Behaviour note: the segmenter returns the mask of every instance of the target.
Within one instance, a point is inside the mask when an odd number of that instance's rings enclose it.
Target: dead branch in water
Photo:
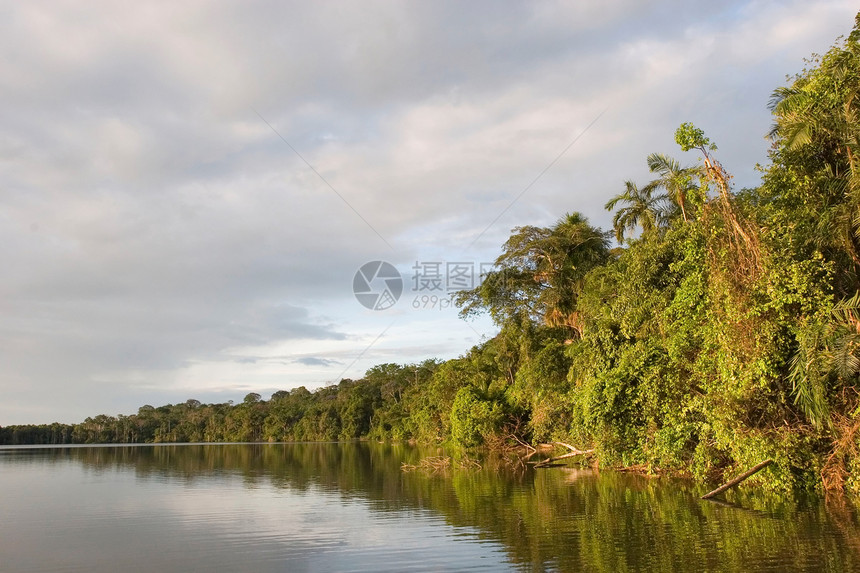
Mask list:
[[[594,449],[586,450],[580,450],[569,444],[561,442],[552,442],[565,447],[569,450],[569,453],[558,456],[548,458],[548,459],[538,462],[533,466],[536,468],[546,467],[552,463],[564,459],[590,454],[594,452]]]
[[[509,437],[511,438],[523,447],[527,449],[531,453],[528,455],[533,455],[537,450],[536,448],[529,444],[523,441],[514,434],[510,434]]]
[[[758,464],[749,470],[738,476],[722,486],[702,496],[702,499],[709,499],[729,489],[738,485],[745,480],[774,462],[770,459]]]

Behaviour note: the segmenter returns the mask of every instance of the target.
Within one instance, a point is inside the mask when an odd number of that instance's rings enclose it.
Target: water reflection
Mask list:
[[[482,470],[432,474],[400,471],[402,462],[415,464],[423,457],[440,453],[400,444],[312,444],[181,445],[0,451],[0,485],[4,492],[22,488],[28,495],[0,500],[0,515],[18,515],[18,525],[0,525],[0,554],[26,554],[8,541],[36,531],[54,516],[73,532],[50,538],[66,552],[110,539],[109,546],[121,548],[126,570],[150,570],[186,570],[190,562],[195,569],[238,570],[423,570],[504,569],[581,571],[844,571],[860,569],[860,542],[857,514],[849,505],[828,505],[814,498],[783,499],[758,493],[733,493],[722,503],[702,502],[699,489],[687,482],[573,468],[513,469],[500,460],[484,460]],[[112,568],[100,568],[97,559],[78,570],[117,570],[115,554]],[[66,570],[60,557],[37,570]],[[38,552],[43,543],[30,543],[28,551]]]

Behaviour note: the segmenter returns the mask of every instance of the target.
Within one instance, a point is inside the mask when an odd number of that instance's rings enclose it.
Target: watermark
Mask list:
[[[411,302],[412,308],[418,310],[443,310],[455,307],[454,297],[458,292],[476,289],[495,267],[492,263],[480,263],[465,261],[448,262],[444,261],[416,261],[412,268],[410,284],[413,295]],[[362,265],[356,273],[353,280],[353,293],[360,304],[371,310],[386,310],[393,307],[403,295],[404,279],[393,264],[383,261],[372,261]]]
[[[437,310],[441,311],[446,309],[455,307],[456,305],[453,295],[444,296],[423,294],[424,295],[415,295],[411,303],[412,308],[418,310]]]
[[[353,280],[353,293],[360,304],[371,310],[386,310],[394,306],[401,296],[403,289],[403,280],[398,270],[391,264],[385,261],[371,261],[361,266],[356,273]]]

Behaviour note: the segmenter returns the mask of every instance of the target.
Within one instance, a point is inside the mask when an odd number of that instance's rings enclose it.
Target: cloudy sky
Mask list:
[[[646,154],[665,151],[692,163],[671,141],[677,124],[691,120],[719,144],[719,157],[739,187],[757,185],[756,163],[766,163],[769,93],[803,67],[803,58],[826,49],[852,26],[856,5],[849,1],[715,2],[617,0],[585,2],[325,2],[3,3],[0,11],[0,424],[74,422],[98,413],[134,413],[139,406],[187,400],[222,401],[304,385],[311,388],[361,374],[373,364],[458,356],[494,332],[488,321],[463,322],[447,304],[447,291],[415,290],[415,265],[426,279],[437,262],[444,278],[448,262],[479,266],[494,259],[513,226],[551,224],[567,211],[581,211],[594,223],[608,228],[611,217],[602,206],[628,179],[647,181]],[[404,292],[393,308],[368,311],[353,296],[353,276],[365,262],[387,260],[403,274]]]

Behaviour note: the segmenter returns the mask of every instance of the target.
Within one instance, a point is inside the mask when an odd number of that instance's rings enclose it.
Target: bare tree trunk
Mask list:
[[[577,456],[590,454],[595,451],[592,449],[583,451],[563,442],[554,442],[554,443],[568,448],[571,452],[560,456],[552,457],[535,464],[534,468],[546,467],[550,464],[556,461]]]
[[[701,499],[709,499],[729,489],[738,485],[745,480],[766,467],[772,463],[772,459],[768,459],[733,479],[724,485],[704,495]]]

